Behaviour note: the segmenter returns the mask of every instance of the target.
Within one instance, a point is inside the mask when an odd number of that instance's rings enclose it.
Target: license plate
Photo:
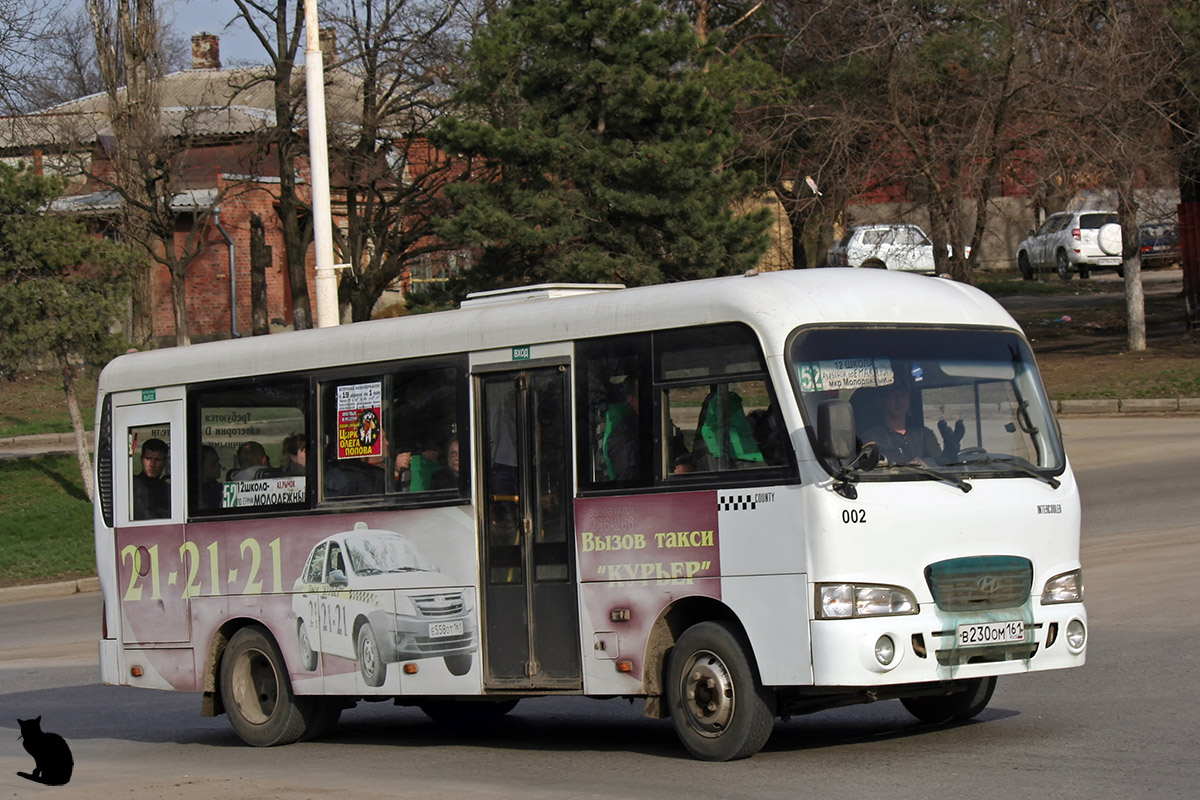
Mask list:
[[[447,622],[440,622],[430,623],[429,628],[429,638],[441,638],[453,636],[459,636],[463,634],[464,629],[462,620]]]
[[[959,646],[983,646],[1024,641],[1024,622],[1019,620],[1012,621],[994,622],[958,625],[957,630],[957,641]]]
[[[1118,257],[1112,258],[1102,258],[1098,259],[1098,264],[1106,266],[1114,266],[1118,265],[1122,263],[1122,258]]]

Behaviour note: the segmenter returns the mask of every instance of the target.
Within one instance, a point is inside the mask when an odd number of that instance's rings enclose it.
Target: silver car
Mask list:
[[[1073,272],[1078,272],[1081,278],[1088,278],[1092,270],[1101,267],[1115,268],[1118,275],[1123,277],[1124,272],[1121,251],[1122,243],[1121,230],[1115,211],[1093,210],[1089,211],[1063,212],[1050,215],[1036,231],[1031,231],[1018,245],[1017,266],[1025,280],[1032,280],[1038,272],[1053,270],[1064,280],[1069,280]]]
[[[354,530],[330,536],[315,545],[293,589],[293,611],[303,669],[316,671],[319,653],[357,662],[365,684],[374,688],[384,684],[388,665],[408,660],[441,658],[452,676],[465,675],[471,668],[477,645],[473,597],[470,588],[449,586],[446,577],[420,555],[407,538],[395,532],[369,529],[361,522]]]
[[[931,240],[919,226],[911,224],[873,224],[853,227],[831,247],[827,261],[830,266],[841,267],[862,267],[932,274],[936,271]]]

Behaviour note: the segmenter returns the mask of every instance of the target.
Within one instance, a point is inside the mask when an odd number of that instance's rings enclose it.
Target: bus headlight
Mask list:
[[[1084,587],[1081,568],[1053,577],[1046,582],[1041,598],[1041,605],[1074,602],[1082,602]]]
[[[916,614],[918,609],[915,599],[909,591],[900,587],[879,585],[837,584],[816,584],[817,617],[821,619],[833,619],[859,617]]]

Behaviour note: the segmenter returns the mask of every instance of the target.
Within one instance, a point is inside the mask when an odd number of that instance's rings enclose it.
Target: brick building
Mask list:
[[[193,342],[251,334],[252,325],[250,246],[252,215],[261,217],[270,260],[265,272],[267,318],[273,330],[293,324],[293,309],[279,211],[279,165],[265,134],[275,125],[274,92],[265,67],[222,69],[217,35],[200,34],[192,38],[192,68],[165,75],[160,84],[162,130],[184,145],[173,161],[178,185],[172,208],[177,212],[176,247],[179,252],[195,220],[207,220],[200,254],[187,269],[186,294],[189,332]],[[57,173],[67,178],[70,186],[55,208],[92,219],[97,229],[109,228],[120,212],[122,200],[105,180],[113,172],[110,157],[113,132],[108,120],[106,94],[99,93],[30,114],[0,119],[0,157],[10,163],[23,162],[46,174]],[[326,111],[330,124],[353,124],[360,105],[358,83],[352,74],[334,67],[326,70]],[[169,272],[164,266],[153,266],[153,335],[158,342],[173,343],[175,335]],[[299,163],[297,192],[306,203],[310,192],[306,162]],[[309,296],[315,314],[315,256],[309,246]],[[302,97],[304,73],[296,72]],[[339,223],[334,195],[334,225]]]

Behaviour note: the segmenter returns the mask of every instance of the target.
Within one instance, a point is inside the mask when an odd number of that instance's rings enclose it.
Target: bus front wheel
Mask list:
[[[233,729],[242,740],[253,746],[272,746],[291,743],[301,738],[308,731],[311,714],[306,714],[310,701],[306,698],[297,699],[293,693],[284,660],[277,646],[266,630],[258,626],[249,626],[236,632],[230,640],[221,660],[220,671],[220,686],[223,703]]]
[[[958,691],[943,696],[902,698],[901,703],[911,714],[923,722],[931,724],[941,724],[965,721],[978,715],[989,703],[995,688],[997,679],[994,675],[989,677],[956,681]]]
[[[710,621],[691,626],[681,635],[671,653],[668,664],[668,699],[673,725],[683,744],[694,757],[708,761],[726,761],[748,757],[760,751],[773,730],[776,702],[775,694],[761,685],[747,655],[748,648],[742,636],[729,624],[719,621]]]

